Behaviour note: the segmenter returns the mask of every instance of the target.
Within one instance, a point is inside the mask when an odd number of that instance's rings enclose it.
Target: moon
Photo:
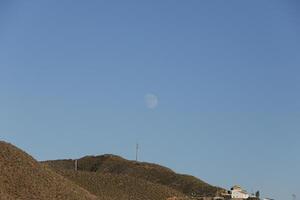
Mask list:
[[[147,108],[151,109],[155,109],[158,105],[158,97],[154,94],[149,93],[145,95],[145,104]]]

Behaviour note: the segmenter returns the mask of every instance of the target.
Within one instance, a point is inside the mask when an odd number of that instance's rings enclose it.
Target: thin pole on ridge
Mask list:
[[[75,163],[75,171],[79,170],[78,169],[78,160],[76,158]]]
[[[136,162],[138,162],[138,157],[139,145],[140,144],[136,143]]]

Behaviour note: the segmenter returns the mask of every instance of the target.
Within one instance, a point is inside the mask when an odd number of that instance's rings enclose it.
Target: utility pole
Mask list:
[[[138,162],[138,157],[139,145],[140,144],[136,143],[136,162]]]
[[[78,169],[78,160],[76,158],[75,163],[75,171],[79,170]]]

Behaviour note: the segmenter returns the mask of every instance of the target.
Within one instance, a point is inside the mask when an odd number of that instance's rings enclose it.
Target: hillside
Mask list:
[[[100,180],[114,180],[118,179],[117,183],[133,188],[137,187],[141,184],[134,184],[135,180],[152,185],[156,187],[168,188],[169,191],[176,191],[178,196],[215,196],[216,193],[222,189],[210,185],[192,176],[178,174],[167,168],[155,164],[130,161],[114,155],[104,155],[100,156],[87,156],[78,160],[78,170],[77,172],[80,177],[74,175],[74,160],[59,160],[42,162],[44,163],[57,171],[62,175],[74,181],[89,191],[95,194],[97,193],[97,189],[91,188],[87,182],[93,178]],[[135,190],[139,191],[141,190],[136,188]],[[121,187],[119,187],[125,190],[128,190]],[[127,181],[132,180],[131,183]]]
[[[91,193],[96,195],[100,197],[103,196],[108,196],[115,200],[142,200],[146,199],[157,200],[165,200],[170,197],[176,196],[177,197],[183,197],[184,195],[166,186],[149,182],[142,179],[131,177],[127,175],[118,175],[106,173],[90,172],[69,170],[59,171],[59,173],[68,178],[87,190]]]
[[[39,163],[30,156],[21,150],[8,143],[0,141],[0,200],[16,200],[14,199],[22,200],[85,200],[94,200],[99,199],[70,181],[57,174],[48,168]]]
[[[74,160],[65,160],[47,161],[40,163],[26,153],[14,146],[8,143],[0,141],[0,200],[99,200],[142,200],[146,199],[159,200],[173,199],[175,197],[188,200],[190,196],[214,196],[218,189],[194,177],[185,175],[177,174],[168,168],[154,164],[130,161],[114,155],[92,156],[87,156],[78,160],[78,171],[74,171]]]

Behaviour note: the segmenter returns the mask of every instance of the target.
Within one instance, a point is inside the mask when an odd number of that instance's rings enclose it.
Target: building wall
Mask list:
[[[247,194],[245,194],[239,191],[237,191],[233,190],[232,193],[232,195],[231,195],[233,199],[246,199],[250,196]]]

